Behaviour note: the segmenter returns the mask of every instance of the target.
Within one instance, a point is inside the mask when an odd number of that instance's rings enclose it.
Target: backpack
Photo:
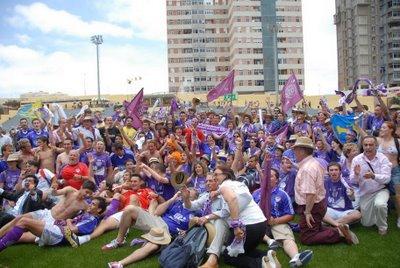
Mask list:
[[[200,265],[203,260],[206,250],[206,243],[208,238],[208,234],[206,228],[201,226],[194,226],[188,231],[184,237],[179,236],[166,248],[162,251],[159,260],[161,267],[166,268],[196,268]]]

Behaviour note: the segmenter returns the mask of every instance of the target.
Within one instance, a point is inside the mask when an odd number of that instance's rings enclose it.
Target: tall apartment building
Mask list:
[[[337,31],[338,67],[339,80],[338,85],[340,89],[348,89],[354,84],[355,80],[361,77],[369,78],[374,83],[383,83],[389,86],[393,86],[400,85],[400,0],[336,0],[336,12],[334,16],[334,20]]]
[[[380,17],[379,30],[379,66],[380,81],[391,87],[400,86],[400,0],[379,0],[379,12],[378,16]]]
[[[277,16],[273,23],[274,25],[278,24],[277,37],[266,44],[265,40],[264,21],[264,2],[276,3],[274,0],[167,0],[168,59],[169,77],[169,92],[186,91],[207,91],[211,89],[228,74],[230,70],[235,69],[236,73],[235,82],[235,92],[258,92],[275,90],[275,75],[272,76],[265,74],[265,64],[271,64],[274,69],[278,61],[279,84],[281,88],[291,71],[296,73],[302,85],[304,81],[304,73],[301,4],[301,0],[278,0],[276,7]],[[267,79],[273,79],[274,83],[266,83]],[[274,52],[278,55],[277,59],[274,58]]]

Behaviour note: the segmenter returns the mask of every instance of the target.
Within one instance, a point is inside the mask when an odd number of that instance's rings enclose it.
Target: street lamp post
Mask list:
[[[99,104],[101,103],[100,92],[100,81],[99,64],[99,45],[103,43],[103,40],[101,35],[95,35],[91,37],[91,42],[95,44],[96,45],[97,61],[97,78],[98,94],[97,99]]]

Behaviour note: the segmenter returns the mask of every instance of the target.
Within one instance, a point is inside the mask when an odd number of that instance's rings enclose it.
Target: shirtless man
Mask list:
[[[64,220],[72,218],[81,210],[87,210],[88,204],[85,200],[85,198],[90,197],[95,190],[95,184],[91,181],[85,180],[80,190],[77,190],[69,186],[57,191],[54,187],[52,193],[54,195],[65,197],[61,201],[50,210],[46,209],[40,210],[25,214],[20,217],[18,217],[0,229],[0,251],[4,250],[7,247],[17,242],[25,231],[28,230],[34,234],[40,236],[39,240],[45,240],[46,238],[43,230],[49,230],[53,229],[56,220]]]
[[[32,149],[31,143],[30,143],[29,139],[25,138],[21,138],[18,143],[20,150],[19,152],[18,150],[19,158],[19,162],[21,165],[21,170],[25,170],[26,163],[29,161],[34,160],[35,160],[35,155]]]
[[[63,147],[65,151],[57,156],[56,163],[56,173],[59,174],[61,170],[61,168],[69,163],[69,153],[72,149],[73,142],[72,140],[67,138],[63,142]]]
[[[55,171],[56,150],[55,148],[49,146],[49,140],[48,138],[44,136],[40,136],[37,141],[38,146],[36,151],[35,152],[35,156],[37,160],[38,160],[40,164],[40,168],[45,169],[47,169],[54,173]]]

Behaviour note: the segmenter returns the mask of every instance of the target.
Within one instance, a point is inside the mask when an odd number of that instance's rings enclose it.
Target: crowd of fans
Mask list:
[[[116,106],[112,116],[103,117],[101,112],[91,112],[89,108],[80,117],[63,118],[53,124],[40,118],[22,118],[11,137],[0,128],[1,159],[0,164],[0,254],[7,254],[5,249],[15,243],[32,243],[49,246],[67,244],[77,247],[94,239],[108,231],[118,229],[117,237],[101,249],[112,250],[124,245],[130,227],[145,232],[144,239],[135,239],[131,242],[142,246],[124,259],[108,263],[110,267],[122,267],[141,260],[164,249],[172,240],[193,225],[213,224],[215,232],[207,249],[207,261],[200,267],[217,267],[220,260],[235,267],[280,267],[275,252],[281,246],[290,258],[290,267],[302,266],[311,260],[313,253],[310,249],[299,252],[293,232],[300,232],[300,242],[305,245],[341,243],[358,244],[358,238],[348,227],[361,221],[362,226],[376,226],[380,235],[388,234],[387,215],[391,203],[400,216],[400,179],[398,129],[398,111],[400,106],[392,105],[389,110],[381,100],[370,114],[356,98],[357,106],[350,111],[344,106],[331,109],[323,105],[316,116],[309,116],[304,109],[294,108],[289,116],[278,109],[246,110],[239,115],[232,106],[227,105],[222,113],[197,111],[196,102],[160,118],[148,112],[142,118],[142,127],[134,129],[134,121],[122,107]],[[341,143],[331,127],[330,117],[334,114],[362,114],[362,119],[346,132],[346,143]],[[218,133],[199,127],[199,124],[225,129]],[[256,248],[261,243],[267,243],[269,250],[265,253]],[[274,135],[282,129],[287,129],[283,135]],[[294,219],[296,210],[299,216],[297,224]],[[400,217],[396,224],[400,229]]]

